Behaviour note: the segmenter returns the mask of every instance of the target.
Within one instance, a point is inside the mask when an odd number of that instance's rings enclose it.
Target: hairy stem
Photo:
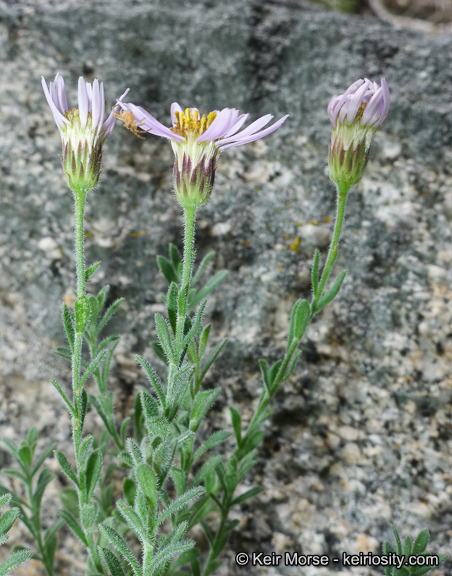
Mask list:
[[[195,256],[194,249],[195,223],[197,206],[184,206],[185,226],[184,245],[183,268],[183,272],[181,285],[179,293],[179,302],[176,329],[176,349],[180,354],[183,338],[183,333],[189,293],[191,275]]]

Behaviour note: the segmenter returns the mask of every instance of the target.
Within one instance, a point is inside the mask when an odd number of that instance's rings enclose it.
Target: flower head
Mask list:
[[[257,120],[240,132],[249,114],[240,115],[238,110],[226,108],[220,111],[215,111],[202,116],[196,108],[186,108],[184,111],[178,103],[173,103],[171,107],[172,126],[167,128],[141,107],[133,104],[118,101],[118,105],[127,113],[131,113],[133,117],[128,116],[126,126],[131,123],[135,134],[137,129],[169,139],[175,154],[173,177],[176,196],[182,205],[194,205],[199,206],[207,202],[213,187],[217,162],[220,152],[226,149],[248,143],[264,137],[278,129],[288,116],[288,114],[269,127],[264,128],[274,116],[269,114]]]
[[[333,126],[332,138],[329,155],[330,178],[339,185],[351,186],[360,181],[367,162],[368,152],[373,135],[378,127],[382,124],[388,113],[390,104],[390,94],[386,80],[382,77],[380,85],[367,79],[361,79],[352,84],[345,93],[334,98],[328,106],[328,114]]]
[[[115,122],[115,116],[113,110],[104,123],[105,103],[103,83],[95,79],[92,85],[80,77],[78,83],[78,108],[69,109],[65,89],[64,80],[58,72],[49,87],[42,76],[42,84],[45,95],[62,138],[63,150],[62,158],[66,180],[73,191],[88,191],[96,186],[99,178],[103,144],[114,128]],[[128,90],[121,97],[118,102],[127,94]]]

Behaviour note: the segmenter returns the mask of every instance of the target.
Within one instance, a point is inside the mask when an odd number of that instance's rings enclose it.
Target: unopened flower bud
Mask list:
[[[111,133],[115,124],[115,116],[113,110],[104,123],[105,103],[103,83],[95,79],[92,85],[80,77],[78,84],[78,108],[69,109],[67,101],[66,92],[63,78],[58,74],[48,88],[46,81],[42,77],[42,84],[46,98],[60,132],[63,147],[62,154],[64,172],[68,184],[75,194],[80,193],[84,194],[95,187],[98,182],[101,168],[102,148],[106,139]]]
[[[328,114],[333,125],[331,145],[329,149],[329,166],[331,179],[342,189],[348,189],[359,182],[366,166],[371,140],[377,128],[382,124],[388,113],[390,102],[390,94],[386,80],[382,77],[381,86],[367,79],[361,79],[352,84],[345,93],[333,99],[328,106]]]

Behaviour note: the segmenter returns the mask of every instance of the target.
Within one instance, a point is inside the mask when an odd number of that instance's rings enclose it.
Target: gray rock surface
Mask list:
[[[231,539],[220,574],[325,575],[333,573],[366,576],[384,573],[376,568],[236,568],[233,558],[237,550],[338,554],[379,550],[393,522],[405,536],[429,528],[435,553],[449,553],[452,534],[451,322],[452,112],[452,38],[395,30],[377,20],[325,12],[297,1],[98,1],[17,0],[0,2],[0,207],[0,436],[17,440],[35,423],[46,442],[55,441],[70,452],[70,421],[50,383],[51,377],[69,385],[68,366],[50,350],[64,343],[60,319],[61,299],[70,302],[74,281],[71,198],[62,178],[59,136],[39,85],[41,73],[50,81],[58,70],[64,75],[74,105],[78,75],[103,79],[110,105],[129,86],[131,100],[146,107],[165,124],[169,121],[169,105],[174,101],[206,111],[227,106],[250,112],[253,118],[266,113],[292,115],[279,131],[261,142],[224,152],[211,201],[198,212],[198,258],[215,249],[213,270],[227,268],[230,274],[207,308],[216,340],[228,335],[231,342],[210,374],[208,385],[222,384],[224,390],[211,415],[212,426],[229,425],[227,407],[230,402],[247,417],[260,392],[257,358],[277,359],[285,344],[290,308],[298,297],[309,297],[309,270],[314,249],[328,250],[336,197],[327,174],[327,150],[331,126],[325,110],[330,99],[359,77],[387,78],[393,95],[389,118],[374,138],[369,165],[362,181],[350,195],[336,272],[349,269],[341,294],[309,327],[297,369],[276,398],[257,466],[249,477],[249,485],[261,483],[266,489],[235,513],[241,525]],[[153,358],[147,344],[153,337],[153,314],[162,308],[161,293],[166,287],[154,261],[171,240],[180,246],[180,211],[171,192],[172,151],[169,144],[151,136],[142,141],[118,127],[106,144],[101,186],[89,199],[86,247],[88,263],[103,260],[90,288],[94,292],[108,281],[114,298],[124,296],[128,302],[109,330],[123,333],[110,386],[117,395],[118,416],[130,411],[133,394],[146,383],[133,358],[137,352]],[[83,573],[84,556],[65,532],[56,573],[74,576]],[[55,461],[48,464],[57,477],[48,492],[45,519],[55,518],[58,486],[67,484]],[[30,563],[16,574],[42,574],[39,563]],[[12,460],[1,445],[0,462],[9,466]],[[433,573],[438,576],[450,573],[450,564]],[[100,425],[90,412],[88,428]]]

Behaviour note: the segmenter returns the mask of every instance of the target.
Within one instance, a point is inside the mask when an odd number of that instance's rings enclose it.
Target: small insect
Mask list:
[[[113,110],[114,116],[120,120],[124,123],[124,127],[133,132],[139,138],[143,139],[144,138],[140,135],[146,132],[144,131],[139,131],[140,129],[138,125],[135,120],[133,113],[130,111],[124,111],[122,110],[118,113]]]

